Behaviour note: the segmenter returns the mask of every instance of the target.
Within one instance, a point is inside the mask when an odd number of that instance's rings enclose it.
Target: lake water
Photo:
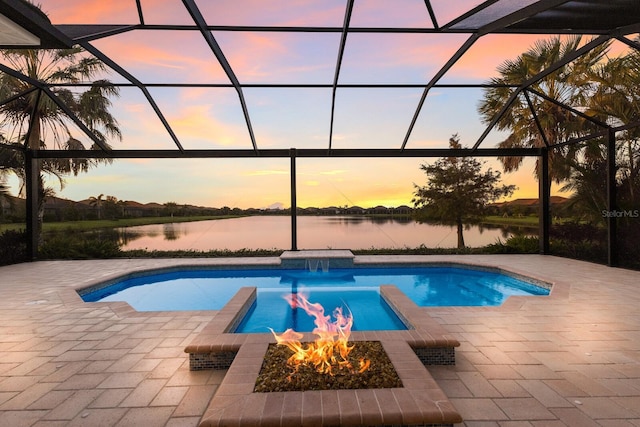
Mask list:
[[[181,223],[161,224],[122,228],[118,230],[121,236],[124,250],[142,249],[153,250],[186,250],[205,251],[209,250],[272,249],[291,249],[291,221],[289,216],[251,216],[238,218]],[[297,221],[298,226],[297,241],[298,249],[336,249],[413,248],[423,245],[432,248],[449,248],[457,246],[456,227],[419,223],[407,218],[379,218],[344,216],[298,216]],[[506,229],[471,226],[464,231],[465,244],[470,247],[479,247],[505,240],[512,234]]]

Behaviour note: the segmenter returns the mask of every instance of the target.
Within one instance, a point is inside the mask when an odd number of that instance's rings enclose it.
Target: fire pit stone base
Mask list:
[[[269,343],[251,343],[242,346],[205,412],[200,427],[208,427],[234,425],[239,426],[274,426],[279,425],[340,426],[450,426],[463,421],[458,413],[407,343],[399,340],[381,340],[384,348],[402,381],[403,387],[397,388],[276,392],[259,393],[253,392],[256,379],[259,374]]]
[[[432,365],[455,365],[455,347],[423,347],[421,348],[414,348],[414,351],[418,357],[425,366]]]
[[[233,351],[219,351],[221,352],[201,353],[190,353],[189,358],[190,370],[192,371],[207,370],[221,370],[228,369],[231,365],[237,353]]]

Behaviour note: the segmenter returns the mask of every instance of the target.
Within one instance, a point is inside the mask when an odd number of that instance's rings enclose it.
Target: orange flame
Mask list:
[[[303,294],[291,294],[284,297],[293,309],[301,308],[309,315],[314,317],[315,328],[312,332],[319,337],[313,342],[303,345],[300,341],[304,335],[289,328],[280,335],[271,330],[278,344],[285,345],[295,353],[288,359],[288,364],[294,367],[296,371],[302,364],[311,365],[320,373],[333,375],[333,366],[354,370],[347,358],[354,346],[347,345],[353,323],[352,313],[344,314],[341,307],[337,307],[332,313],[335,320],[331,322],[331,316],[325,315],[323,306],[318,303],[310,303]],[[369,360],[361,359],[357,372],[361,373],[367,370],[370,364]]]

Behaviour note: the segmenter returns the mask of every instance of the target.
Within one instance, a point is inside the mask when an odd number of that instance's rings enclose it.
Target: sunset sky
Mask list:
[[[78,200],[101,194],[142,202],[172,202],[211,206],[266,207],[280,205],[289,207],[289,159],[118,160],[75,178],[69,177],[58,196]],[[240,83],[333,83],[340,38],[339,33],[213,32]],[[363,206],[410,204],[415,184],[426,184],[418,165],[430,159],[298,159],[298,206],[358,205]],[[352,34],[348,36],[339,83],[408,83],[423,84],[429,81],[469,35],[390,34]],[[144,83],[229,83],[228,79],[198,31],[134,31],[92,43]],[[258,148],[328,148],[332,89],[300,89],[244,88],[244,93]],[[150,88],[151,92],[185,149],[219,148],[252,149],[236,92],[231,88]],[[333,148],[400,148],[423,89],[338,89],[336,99],[336,114],[333,133]],[[209,25],[286,25],[343,26],[345,0],[300,0],[278,1],[250,0],[201,1],[197,2]],[[450,135],[458,133],[464,146],[472,146],[485,128],[476,112],[483,91],[476,89],[432,89],[406,148],[446,148]],[[120,98],[114,99],[112,111],[119,122],[124,140],[110,142],[117,149],[177,148],[138,88],[122,88]],[[495,68],[507,59],[513,59],[532,45],[538,36],[491,35],[481,38],[440,83],[483,83],[496,74]],[[53,24],[139,24],[135,0],[39,0]],[[356,0],[350,26],[432,27],[423,0]],[[180,0],[142,0],[145,24],[194,24]],[[520,187],[513,197],[537,197],[537,183],[533,177],[533,161],[527,161],[517,173],[503,174],[504,182]],[[444,24],[482,2],[471,0],[432,0],[439,24]],[[506,135],[493,132],[481,146],[491,148]],[[113,71],[108,77],[113,82],[127,81]],[[496,159],[487,159],[492,168],[502,170]],[[87,137],[74,130],[74,135],[86,142]]]

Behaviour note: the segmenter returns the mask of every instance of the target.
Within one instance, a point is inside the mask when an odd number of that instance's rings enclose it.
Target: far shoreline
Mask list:
[[[252,214],[242,214],[238,215],[215,215],[193,216],[178,216],[144,217],[113,219],[48,222],[43,223],[43,232],[51,232],[68,230],[85,231],[151,225],[230,219],[253,216]],[[482,225],[507,227],[512,226],[530,228],[538,228],[538,218],[534,216],[512,217],[494,216],[486,217],[477,224]],[[402,218],[414,220],[410,215],[386,214],[376,214],[354,215],[345,214],[325,215],[307,215],[303,216],[347,216],[384,219],[395,219]],[[0,233],[25,229],[25,225],[21,223],[5,223],[0,225]],[[290,216],[285,212],[281,214],[269,214],[280,216]]]

